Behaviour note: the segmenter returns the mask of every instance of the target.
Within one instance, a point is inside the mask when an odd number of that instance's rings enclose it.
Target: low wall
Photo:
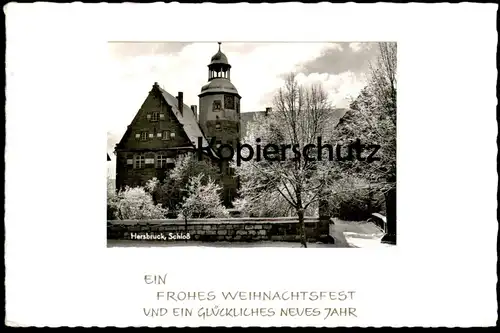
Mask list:
[[[188,221],[187,226],[183,220],[175,219],[153,220],[108,220],[107,233],[108,239],[132,240],[138,240],[142,239],[164,241],[184,241],[188,240],[203,241],[294,241],[300,241],[300,226],[297,218],[227,218],[225,219],[193,219]],[[330,221],[317,218],[305,218],[306,237],[308,242],[332,242],[329,232],[329,225]]]

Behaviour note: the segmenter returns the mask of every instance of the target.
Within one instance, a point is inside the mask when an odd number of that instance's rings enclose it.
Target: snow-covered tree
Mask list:
[[[344,168],[349,167],[354,170],[356,175],[387,190],[395,186],[396,176],[396,113],[397,109],[396,96],[397,80],[396,71],[397,67],[396,54],[396,43],[378,43],[379,53],[375,62],[370,64],[370,74],[368,84],[351,104],[349,109],[336,126],[334,134],[339,142],[345,142],[357,137],[362,143],[379,145],[381,149],[376,153],[377,161],[369,162],[356,161],[346,162],[342,164]],[[374,150],[368,147],[367,154]]]
[[[370,63],[370,82],[371,92],[376,102],[377,106],[384,109],[395,124],[396,120],[397,100],[397,44],[393,42],[380,42],[378,45],[378,55],[374,63]]]
[[[368,83],[341,119],[338,125],[326,92],[320,84],[307,87],[299,85],[293,74],[288,77],[283,88],[276,94],[272,112],[266,117],[258,116],[255,122],[249,125],[248,132],[245,142],[251,144],[258,142],[261,147],[274,143],[269,151],[278,155],[274,161],[263,159],[259,161],[254,157],[248,161],[242,160],[241,166],[236,169],[242,185],[240,193],[242,206],[252,208],[267,202],[278,203],[277,197],[284,199],[297,215],[301,226],[301,241],[303,246],[307,247],[304,222],[304,214],[306,209],[321,202],[329,201],[333,195],[375,186],[385,189],[395,186],[396,158],[396,89],[397,85],[396,66],[396,46],[391,43],[381,43],[379,47],[380,53],[375,63],[371,64],[371,71]],[[333,152],[318,148],[320,143],[316,141],[319,136],[322,140],[321,144],[332,144]],[[316,145],[308,153],[314,160],[306,160],[303,148],[310,144]],[[380,147],[373,157],[376,159],[366,158],[375,151],[375,145]],[[334,156],[333,161],[328,159],[329,152]],[[360,146],[361,150],[352,145],[357,142]],[[301,154],[301,158],[296,159],[297,151]],[[323,159],[317,159],[321,150]],[[298,149],[289,149],[288,144]]]
[[[381,200],[388,191],[396,187],[396,152],[397,74],[397,49],[395,43],[378,43],[378,55],[374,62],[370,63],[370,71],[367,85],[355,99],[351,101],[350,108],[340,120],[334,131],[337,143],[342,144],[358,138],[363,144],[380,146],[375,156],[377,160],[373,161],[361,161],[355,160],[339,163],[341,177],[333,186],[328,189],[329,194],[326,198],[330,211],[342,212],[341,215],[348,216],[357,216],[361,218],[374,211],[384,211]],[[365,157],[371,154],[376,148],[367,146]]]
[[[290,216],[295,213],[293,209],[285,199],[281,196],[274,196],[267,198],[256,198],[253,200],[249,200],[246,198],[236,198],[233,202],[233,207],[243,215],[241,216],[252,217],[279,217]]]
[[[148,193],[154,193],[160,184],[159,180],[155,177],[146,182],[145,189]]]
[[[187,155],[177,157],[175,166],[166,177],[164,181],[161,183],[153,179],[149,184],[149,188],[153,189],[152,191],[155,202],[161,203],[165,207],[171,210],[175,210],[184,199],[186,195],[186,191],[183,191],[190,178],[194,176],[201,175],[201,183],[206,184],[209,178],[219,184],[220,176],[219,169],[209,161],[205,160],[200,160],[193,154],[185,154]]]
[[[131,219],[135,220],[154,219],[163,219],[169,210],[163,209],[160,204],[154,204],[151,194],[141,187],[127,187],[120,191],[114,199],[112,203],[115,212],[116,218],[120,220]]]
[[[247,161],[243,161],[236,171],[240,177],[241,185],[240,195],[247,206],[257,206],[265,202],[286,202],[298,217],[300,225],[301,242],[303,247],[307,247],[304,219],[306,209],[318,203],[329,183],[335,178],[331,176],[335,171],[335,163],[329,160],[328,152],[324,153],[321,160],[314,158],[310,160],[303,155],[304,149],[309,144],[318,144],[317,140],[320,136],[323,143],[331,142],[333,130],[335,125],[333,107],[328,99],[328,94],[321,85],[302,86],[297,82],[296,75],[292,73],[286,78],[284,87],[280,88],[275,97],[272,111],[266,116],[258,116],[254,123],[249,124],[248,133],[244,143],[253,145],[255,141],[262,147],[268,146],[263,153],[273,157],[259,160],[255,157]],[[309,149],[308,157],[317,157],[318,148]],[[247,154],[243,148],[242,155]],[[295,151],[301,153],[300,158]]]
[[[190,178],[189,182],[184,190],[186,194],[183,201],[180,206],[179,211],[179,218],[187,219],[188,218],[218,218],[229,217],[229,213],[226,208],[222,205],[220,194],[222,187],[209,177],[205,183],[203,182],[204,174],[199,174]]]

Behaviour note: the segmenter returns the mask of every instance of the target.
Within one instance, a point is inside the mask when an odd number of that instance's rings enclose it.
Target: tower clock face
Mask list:
[[[224,96],[224,108],[227,109],[234,109],[234,97],[229,95],[225,95],[227,96]]]

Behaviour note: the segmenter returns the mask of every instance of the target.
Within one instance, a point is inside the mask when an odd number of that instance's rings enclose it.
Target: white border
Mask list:
[[[498,226],[495,216],[497,192],[495,95],[497,34],[495,30],[496,4],[308,4],[293,3],[281,4],[191,5],[167,4],[10,4],[5,7],[7,36],[6,175],[6,321],[20,325],[47,326],[130,326],[149,325],[196,326],[200,325],[273,326],[485,326],[496,324],[496,241]],[[106,170],[104,162],[106,131],[99,118],[113,101],[106,99],[106,42],[110,40],[215,41],[360,41],[397,40],[399,56],[398,127],[398,247],[389,249],[199,249],[107,249],[104,230]],[[204,290],[242,289],[261,290],[324,290],[356,289],[359,318],[352,320],[340,318],[326,321],[311,317],[259,319],[249,317],[227,322],[224,317],[203,322],[199,317],[151,320],[142,316],[141,307],[154,304],[152,287],[142,284],[143,273],[170,273],[167,289]],[[212,21],[215,16],[223,18],[223,29]],[[328,306],[294,302],[293,306]]]

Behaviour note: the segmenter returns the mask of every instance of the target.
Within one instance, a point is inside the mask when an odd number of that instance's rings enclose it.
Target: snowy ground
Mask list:
[[[335,225],[330,225],[330,234],[335,238],[337,247],[351,247],[355,248],[378,247],[390,247],[395,245],[385,244],[380,242],[384,234],[382,230],[374,224],[370,222],[350,222],[338,220],[335,220]]]
[[[370,222],[350,222],[335,220],[335,225],[330,225],[330,234],[335,240],[335,244],[312,243],[308,243],[308,248],[358,248],[389,247],[395,245],[383,244],[380,241],[384,234],[376,225]],[[161,242],[124,240],[108,240],[108,247],[166,247],[185,246],[208,247],[225,247],[240,248],[271,247],[300,248],[301,246],[299,242],[254,242],[250,243],[246,242],[204,242],[192,241],[184,242],[180,241],[174,242]]]

